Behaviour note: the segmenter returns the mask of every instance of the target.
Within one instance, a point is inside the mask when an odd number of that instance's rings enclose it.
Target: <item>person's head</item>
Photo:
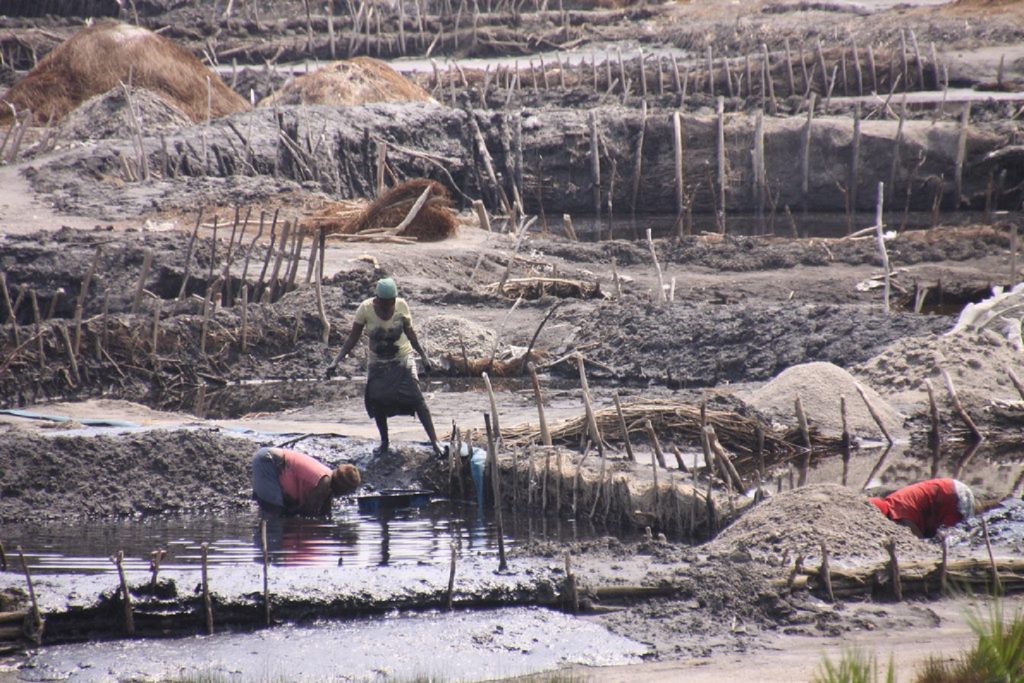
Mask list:
[[[350,464],[342,464],[335,468],[331,477],[331,485],[333,496],[341,496],[353,493],[361,485],[361,477],[357,468]]]
[[[378,280],[375,286],[374,292],[377,299],[385,302],[389,300],[393,301],[397,298],[398,292],[397,284],[393,278],[389,277],[385,277]]]
[[[963,520],[968,519],[974,515],[975,511],[975,497],[970,487],[961,481],[954,480],[954,486],[957,497],[957,509]]]

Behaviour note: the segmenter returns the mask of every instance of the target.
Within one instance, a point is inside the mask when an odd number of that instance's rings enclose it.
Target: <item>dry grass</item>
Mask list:
[[[392,229],[401,223],[424,191],[430,187],[430,196],[413,221],[397,235],[424,241],[441,241],[455,234],[456,218],[451,206],[450,195],[444,187],[435,181],[424,179],[413,179],[400,184],[388,190],[364,210],[347,222],[333,221],[329,217],[313,218],[313,225],[325,227],[329,233],[354,234]]]
[[[112,21],[101,21],[80,31],[52,51],[31,71],[2,97],[2,103],[12,103],[18,110],[31,109],[35,121],[41,124],[58,121],[86,99],[106,92],[123,82],[151,90],[182,111],[195,123],[250,108],[245,100],[228,88],[216,74],[205,67],[194,55],[168,39],[142,28]],[[10,108],[4,104],[0,108],[0,118],[10,116]],[[208,109],[208,81],[211,96]]]
[[[351,60],[331,63],[312,73],[290,79],[281,89],[260,102],[261,107],[278,105],[321,104],[336,106],[350,106],[378,102],[423,101],[434,101],[425,90],[400,74],[385,63],[369,57],[357,57]]]

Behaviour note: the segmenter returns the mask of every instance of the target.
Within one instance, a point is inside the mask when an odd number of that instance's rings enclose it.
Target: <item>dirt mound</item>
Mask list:
[[[781,493],[750,509],[703,548],[712,555],[748,554],[756,561],[779,562],[787,553],[790,560],[803,554],[806,564],[820,561],[820,541],[825,541],[832,561],[848,565],[860,562],[879,561],[889,557],[882,545],[889,537],[896,541],[898,555],[902,557],[935,556],[935,548],[914,536],[908,528],[895,524],[882,515],[861,492],[835,484],[815,484]]]
[[[828,361],[842,366],[865,361],[894,340],[948,328],[949,319],[897,313],[887,316],[877,307],[857,305],[781,304],[753,305],[746,303],[720,305],[697,301],[679,301],[666,306],[627,300],[584,305],[576,304],[563,306],[556,315],[557,322],[570,323],[575,329],[553,353],[559,354],[574,348],[585,348],[588,359],[595,360],[594,376],[645,381],[664,382],[666,386],[697,387],[727,383],[768,380],[790,366],[815,361]],[[553,370],[568,377],[577,377],[575,364],[560,364]]]
[[[826,436],[839,436],[842,432],[840,396],[845,396],[848,416],[848,428],[852,436],[880,437],[879,430],[855,387],[857,379],[844,369],[827,362],[813,362],[788,368],[773,379],[747,396],[748,402],[756,408],[789,424],[795,423],[795,398],[799,395],[810,426]],[[865,393],[878,413],[890,434],[894,436],[902,429],[903,417],[871,388],[862,385]]]
[[[451,198],[446,188],[434,181],[420,178],[404,182],[388,190],[353,219],[334,228],[327,222],[314,220],[315,225],[327,227],[328,232],[340,232],[344,234],[355,234],[370,231],[381,231],[398,236],[414,238],[423,241],[440,241],[454,235],[456,227],[456,217],[451,207]],[[429,187],[430,193],[413,220],[400,231],[393,232],[394,228],[402,224],[420,197]]]
[[[931,380],[940,404],[949,402],[941,372],[943,368],[949,372],[961,401],[969,413],[978,413],[989,405],[993,399],[1018,400],[1019,396],[1008,377],[1006,369],[1011,369],[1020,376],[1024,371],[1024,357],[1011,343],[993,334],[966,332],[930,337],[914,337],[896,340],[879,354],[854,368],[854,372],[865,377],[883,393],[894,395],[903,392],[902,399],[917,404],[919,410],[927,410],[927,398],[923,382],[926,378]]]
[[[460,316],[443,314],[435,316],[416,326],[424,348],[430,356],[438,356],[457,355],[461,357],[472,358],[490,357],[496,338],[496,332]]]
[[[68,115],[61,123],[59,137],[65,140],[82,140],[124,138],[127,132],[135,129],[133,109],[143,131],[148,134],[181,128],[192,124],[189,118],[178,108],[150,90],[136,87],[129,88],[131,108],[124,87],[116,86],[106,93],[90,98]]]
[[[336,106],[351,106],[379,102],[419,101],[432,102],[433,98],[420,86],[407,79],[382,61],[367,57],[357,57],[351,60],[329,64],[314,72],[290,79],[281,89],[260,102],[260,106],[269,106],[311,104],[322,104]]]
[[[0,521],[6,522],[73,517],[116,516],[181,512],[209,511],[247,507],[250,503],[249,460],[257,445],[251,440],[225,436],[216,429],[169,431],[157,430],[118,436],[47,436],[11,431],[4,433],[4,466],[0,471]]]
[[[43,60],[3,96],[0,117],[9,116],[8,102],[20,110],[31,109],[36,122],[44,124],[51,119],[58,121],[89,97],[105,93],[123,82],[149,89],[183,111],[192,121],[197,122],[248,109],[246,101],[228,88],[215,73],[206,68],[194,55],[166,38],[139,27],[111,21],[102,21],[83,29],[49,53]]]

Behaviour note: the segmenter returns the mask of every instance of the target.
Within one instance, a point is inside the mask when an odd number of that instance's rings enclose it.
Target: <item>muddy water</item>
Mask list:
[[[22,548],[33,574],[72,573],[109,573],[115,570],[110,558],[118,549],[125,552],[124,566],[129,573],[148,571],[150,553],[159,547],[168,551],[161,564],[163,571],[198,570],[201,563],[201,543],[209,543],[208,561],[211,571],[263,562],[258,517],[254,512],[185,517],[164,517],[128,520],[95,520],[56,524],[21,524],[5,527],[2,540],[7,548]],[[449,560],[451,543],[455,541],[461,557],[494,555],[497,551],[497,534],[491,517],[480,514],[475,507],[436,500],[425,507],[387,510],[372,514],[360,513],[355,503],[336,505],[333,517],[329,520],[267,517],[267,542],[271,564],[283,567],[348,567],[400,566],[417,563],[444,563]],[[593,537],[604,530],[571,521],[509,516],[506,523],[506,546],[511,547],[526,539],[560,541]]]
[[[317,621],[309,624],[283,626],[256,632],[170,640],[80,644],[52,647],[32,656],[17,674],[21,681],[85,681],[194,679],[199,680],[270,681],[413,679],[475,680],[522,675],[573,663],[608,665],[635,662],[649,650],[645,645],[612,634],[597,625],[559,613],[533,608],[513,608],[482,612],[436,613],[381,617],[357,622]]]

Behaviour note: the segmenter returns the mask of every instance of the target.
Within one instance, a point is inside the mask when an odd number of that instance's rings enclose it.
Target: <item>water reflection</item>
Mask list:
[[[333,518],[321,519],[270,516],[244,511],[185,517],[166,517],[120,520],[90,520],[67,523],[28,523],[4,525],[0,540],[8,550],[23,547],[29,565],[36,573],[110,573],[116,571],[109,558],[120,549],[125,553],[124,566],[129,575],[149,574],[151,553],[160,548],[166,551],[160,570],[198,571],[201,563],[201,543],[209,543],[209,568],[258,564],[264,562],[259,521],[266,520],[269,563],[278,566],[328,566],[365,567],[449,561],[452,542],[461,556],[496,554],[497,539],[490,509],[480,510],[475,505],[440,500],[420,508],[383,509],[374,513],[361,513],[355,504],[336,503]],[[563,541],[621,532],[592,524],[518,512],[505,512],[505,542],[508,547],[534,540]]]

